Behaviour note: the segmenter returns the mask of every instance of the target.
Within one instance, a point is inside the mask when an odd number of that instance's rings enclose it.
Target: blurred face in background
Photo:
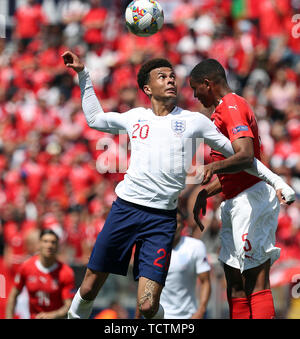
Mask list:
[[[39,245],[40,252],[40,256],[46,259],[55,259],[58,251],[58,240],[56,236],[52,234],[45,234],[41,237],[40,242],[40,247]]]
[[[27,4],[30,6],[31,6],[35,5],[36,1],[37,0],[27,0]]]

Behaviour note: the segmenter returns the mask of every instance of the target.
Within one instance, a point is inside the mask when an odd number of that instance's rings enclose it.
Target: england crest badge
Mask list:
[[[171,120],[171,125],[172,129],[175,133],[176,136],[181,136],[184,132],[186,129],[186,121],[184,120]]]

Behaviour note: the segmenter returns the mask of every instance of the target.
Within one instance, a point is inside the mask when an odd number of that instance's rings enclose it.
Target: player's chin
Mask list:
[[[208,102],[205,98],[201,97],[198,97],[198,101],[206,108],[212,107],[211,106],[210,102],[209,104]]]
[[[165,96],[167,98],[175,98],[173,99],[177,98],[177,92],[175,91],[166,91]]]

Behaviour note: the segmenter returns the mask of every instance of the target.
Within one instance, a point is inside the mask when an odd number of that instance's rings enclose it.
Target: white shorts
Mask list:
[[[271,258],[271,264],[280,257],[280,248],[275,247],[275,235],[277,227],[280,205],[274,189],[264,182],[260,182],[242,192],[234,198],[222,202],[221,207],[221,212],[222,228],[220,233],[221,243],[221,250],[218,259],[230,266],[238,269],[242,272],[246,270],[260,265]]]

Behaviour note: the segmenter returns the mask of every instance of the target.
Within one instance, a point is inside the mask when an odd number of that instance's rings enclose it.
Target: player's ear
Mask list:
[[[204,79],[204,81],[203,82],[205,86],[209,89],[211,87],[211,83],[209,79]]]
[[[151,89],[149,85],[144,85],[143,89],[146,95],[150,96],[151,94],[152,96],[152,92]]]

